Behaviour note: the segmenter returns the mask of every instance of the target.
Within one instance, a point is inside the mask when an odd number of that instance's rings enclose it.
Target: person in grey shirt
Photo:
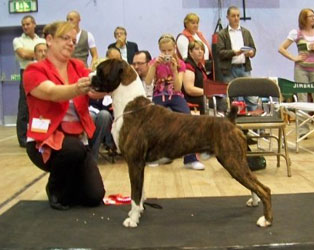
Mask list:
[[[93,67],[97,62],[98,58],[98,54],[97,50],[94,36],[91,33],[81,29],[80,28],[79,24],[81,20],[80,14],[76,11],[72,11],[67,14],[66,20],[70,22],[74,25],[77,32],[75,49],[72,56],[75,58],[81,59],[84,63],[86,67],[93,68]],[[92,58],[90,65],[88,66],[88,60],[89,52]]]

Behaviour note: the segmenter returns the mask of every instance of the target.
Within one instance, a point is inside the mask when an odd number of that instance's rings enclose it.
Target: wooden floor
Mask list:
[[[146,167],[145,172],[145,193],[148,198],[196,197],[203,196],[223,196],[250,195],[249,191],[236,182],[219,164],[214,157],[203,162],[206,166],[205,171],[196,171],[182,168],[182,159],[175,160],[172,164],[155,167]],[[20,200],[46,200],[45,186],[47,182],[48,175],[40,170],[31,163],[24,149],[19,147],[17,141],[15,127],[8,127],[0,126],[0,214],[4,212],[15,204]],[[255,172],[259,180],[271,188],[273,194],[314,192],[314,135],[311,135],[308,140],[301,142],[300,153],[295,153],[293,144],[289,142],[289,150],[292,163],[292,177],[288,178],[284,160],[281,161],[281,167],[277,169],[275,157],[267,157],[267,169]],[[99,166],[107,192],[106,195],[119,193],[125,195],[130,195],[130,188],[126,164],[121,158],[114,165],[102,159],[99,162]]]

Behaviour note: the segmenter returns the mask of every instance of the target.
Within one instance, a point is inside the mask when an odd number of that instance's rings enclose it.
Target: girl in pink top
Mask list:
[[[190,114],[190,110],[181,90],[182,87],[183,75],[185,71],[185,63],[176,56],[176,43],[174,37],[169,34],[163,34],[158,41],[159,47],[161,54],[150,62],[149,70],[145,80],[147,84],[154,84],[153,103],[169,108],[176,112]],[[204,169],[204,165],[198,161],[195,154],[184,156],[184,166],[191,169],[202,170]]]

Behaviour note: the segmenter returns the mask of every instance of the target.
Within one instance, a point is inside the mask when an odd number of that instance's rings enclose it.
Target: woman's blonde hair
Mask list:
[[[71,31],[75,28],[73,24],[69,22],[65,21],[57,21],[46,25],[43,30],[44,35],[45,39],[48,35],[51,35],[53,37],[60,37]]]
[[[186,28],[187,23],[194,21],[196,21],[198,24],[200,19],[199,16],[197,14],[193,13],[189,13],[189,15],[188,13],[184,19],[184,27]]]
[[[307,23],[308,12],[312,12],[313,15],[314,13],[313,9],[307,8],[305,8],[301,10],[299,14],[299,20],[298,18],[299,27],[301,30],[304,29]]]
[[[189,52],[193,50],[196,46],[196,45],[200,46],[200,47],[204,53],[205,51],[205,47],[204,45],[201,41],[197,40],[193,40],[195,41],[191,41],[188,46],[188,50]]]

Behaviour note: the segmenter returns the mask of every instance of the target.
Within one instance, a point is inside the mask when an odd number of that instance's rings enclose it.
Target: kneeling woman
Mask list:
[[[48,48],[46,60],[29,65],[24,73],[24,83],[29,111],[29,126],[27,134],[27,153],[34,164],[41,169],[50,173],[49,179],[46,189],[51,207],[57,209],[64,210],[73,205],[95,206],[101,204],[105,192],[101,176],[97,165],[88,148],[88,138],[92,137],[95,127],[88,111],[90,85],[89,72],[81,61],[70,58],[75,47],[76,32],[72,24],[65,22],[56,22],[45,26],[44,32]]]

